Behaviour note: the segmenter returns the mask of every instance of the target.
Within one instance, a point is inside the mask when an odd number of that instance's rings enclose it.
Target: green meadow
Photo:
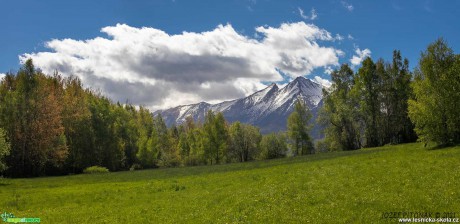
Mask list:
[[[457,218],[460,214],[460,146],[440,149],[426,149],[420,143],[348,151],[334,152],[290,158],[210,166],[171,168],[98,174],[88,174],[26,179],[6,179],[0,181],[0,212],[12,213],[17,217],[36,217],[41,219],[41,223],[396,223],[396,220],[383,217],[386,212],[455,212]]]

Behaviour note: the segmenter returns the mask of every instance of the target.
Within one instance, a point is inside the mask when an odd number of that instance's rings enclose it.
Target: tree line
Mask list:
[[[32,60],[28,60],[16,74],[9,73],[0,81],[0,174],[12,177],[22,177],[79,173],[90,166],[101,166],[113,171],[148,168],[218,164],[284,157],[288,155],[304,155],[318,151],[349,150],[415,141],[418,137],[421,142],[443,145],[458,144],[460,139],[460,56],[454,53],[444,40],[440,39],[433,43],[422,53],[418,66],[411,73],[408,60],[403,59],[399,51],[394,51],[392,61],[365,59],[356,73],[347,63],[331,73],[332,87],[323,90],[323,107],[317,121],[323,125],[325,138],[314,143],[309,134],[311,127],[311,113],[301,100],[296,100],[292,114],[287,118],[287,132],[262,135],[257,127],[239,122],[228,123],[222,113],[207,112],[203,122],[197,122],[190,117],[181,125],[167,127],[161,115],[154,116],[146,107],[115,103],[96,91],[85,88],[77,77],[63,78],[60,74],[46,75],[34,67]]]
[[[304,122],[305,125],[293,126],[291,134],[278,133],[262,136],[258,128],[250,125],[237,122],[230,124],[225,120],[222,113],[207,112],[204,122],[195,122],[190,116],[183,125],[168,128],[160,115],[153,116],[149,110],[142,106],[136,107],[130,104],[114,103],[96,91],[84,88],[80,80],[75,77],[62,78],[57,72],[49,77],[34,67],[32,60],[28,60],[16,74],[7,74],[0,84],[0,172],[7,176],[20,177],[81,173],[84,169],[95,165],[105,167],[112,171],[147,168],[227,163],[283,157],[288,153],[289,136],[295,139],[295,153],[301,154],[306,152],[304,137],[308,132],[305,120],[308,115],[305,111],[296,112],[292,122]],[[306,110],[305,106],[299,102],[296,110]]]
[[[439,39],[433,43],[422,53],[418,65],[412,73],[409,69],[409,63],[407,59],[402,59],[400,51],[394,50],[392,62],[385,62],[382,58],[375,62],[368,56],[355,74],[348,64],[344,64],[337,70],[331,73],[332,85],[330,89],[323,89],[324,104],[318,120],[324,127],[325,139],[317,144],[318,148],[329,150],[353,150],[365,147],[374,147],[389,144],[412,142],[418,139],[426,144],[431,142],[440,145],[447,145],[458,144],[460,140],[460,56],[455,54],[443,39]]]

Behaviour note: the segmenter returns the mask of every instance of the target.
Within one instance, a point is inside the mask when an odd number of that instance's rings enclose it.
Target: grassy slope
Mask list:
[[[275,160],[214,166],[192,167],[125,172],[97,175],[80,175],[61,177],[7,180],[7,184],[0,185],[0,208],[19,217],[40,217],[43,223],[175,223],[179,222],[206,223],[287,223],[291,222],[330,223],[372,223],[390,221],[382,218],[382,212],[397,211],[460,212],[460,147],[453,147],[439,150],[426,150],[419,144],[408,144],[345,152],[338,152]]]

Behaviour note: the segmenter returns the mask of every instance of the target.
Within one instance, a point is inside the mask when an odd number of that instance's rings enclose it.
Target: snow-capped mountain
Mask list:
[[[203,102],[195,104],[180,106],[165,110],[156,111],[155,114],[161,113],[167,125],[179,124],[183,123],[188,116],[192,116],[196,120],[203,121],[205,115],[208,110],[212,110],[215,112],[222,112],[227,121],[231,122],[238,121],[251,124],[259,127],[262,133],[268,133],[286,130],[286,124],[287,118],[293,109],[296,99],[302,99],[311,110],[315,119],[318,110],[321,105],[322,93],[322,86],[319,84],[303,77],[299,77],[280,89],[275,83],[246,97],[216,104],[210,104]],[[315,138],[319,133],[312,133]]]

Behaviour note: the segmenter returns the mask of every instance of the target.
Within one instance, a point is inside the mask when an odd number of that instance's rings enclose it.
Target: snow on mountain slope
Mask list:
[[[215,112],[222,112],[227,121],[231,122],[238,121],[255,125],[259,127],[262,133],[267,133],[271,132],[282,131],[286,129],[286,119],[292,111],[294,103],[298,99],[303,100],[310,109],[315,117],[319,108],[322,97],[322,86],[319,84],[303,77],[299,77],[280,89],[275,83],[246,97],[216,104],[210,104],[203,102],[196,104],[180,106],[165,110],[158,111],[153,114],[161,113],[167,125],[179,124],[183,123],[188,116],[192,116],[196,121],[203,121],[206,113],[209,109]]]

